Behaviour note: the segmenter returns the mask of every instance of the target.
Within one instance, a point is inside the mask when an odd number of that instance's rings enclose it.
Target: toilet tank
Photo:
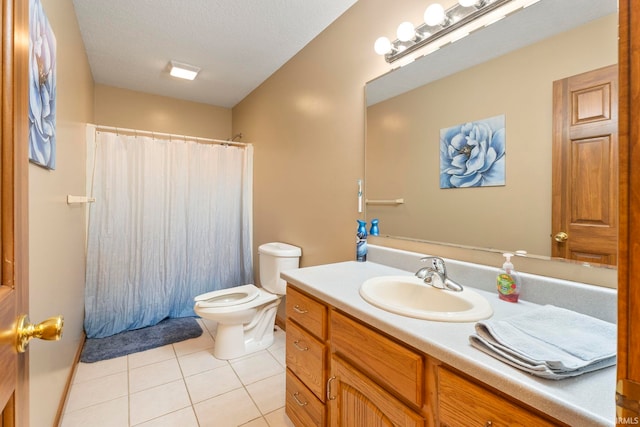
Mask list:
[[[295,269],[299,267],[299,261],[301,254],[301,248],[284,243],[275,242],[260,245],[258,249],[259,259],[260,278],[261,286],[271,293],[282,295],[286,294],[286,281],[280,278],[280,272],[291,269]]]

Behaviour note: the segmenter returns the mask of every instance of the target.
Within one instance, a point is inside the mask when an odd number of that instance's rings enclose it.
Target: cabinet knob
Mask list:
[[[485,423],[485,427],[491,427],[493,426],[492,421],[488,420],[490,421],[488,421]]]

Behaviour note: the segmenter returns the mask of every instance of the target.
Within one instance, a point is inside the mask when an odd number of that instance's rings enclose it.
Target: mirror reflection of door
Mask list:
[[[614,65],[556,81],[553,85],[553,125],[552,232],[551,236],[552,256],[593,264],[616,265],[618,225],[617,211],[618,203],[618,65]]]

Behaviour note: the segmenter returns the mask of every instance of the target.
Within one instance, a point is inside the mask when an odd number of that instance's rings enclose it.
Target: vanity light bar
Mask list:
[[[376,52],[384,55],[387,62],[392,63],[417,50],[429,44],[433,44],[431,51],[435,51],[444,44],[451,43],[464,37],[473,31],[497,21],[514,12],[535,3],[540,0],[479,0],[469,6],[462,6],[469,2],[460,1],[445,11],[444,16],[438,24],[430,25],[425,22],[414,30],[413,37],[410,37],[408,28],[412,25],[406,22],[402,23],[398,29],[399,38],[392,42],[383,36],[376,41]],[[425,13],[425,19],[432,23],[429,11],[436,4],[431,4]]]

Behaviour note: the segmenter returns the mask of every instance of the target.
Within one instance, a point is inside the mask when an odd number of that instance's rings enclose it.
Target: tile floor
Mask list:
[[[147,351],[100,362],[79,364],[70,390],[60,427],[90,426],[95,427],[158,427],[162,426],[171,427],[293,427],[285,412],[285,332],[277,328],[273,345],[267,349],[244,357],[227,361],[216,359],[212,353],[214,341],[215,323],[199,319],[204,332],[200,337]]]

